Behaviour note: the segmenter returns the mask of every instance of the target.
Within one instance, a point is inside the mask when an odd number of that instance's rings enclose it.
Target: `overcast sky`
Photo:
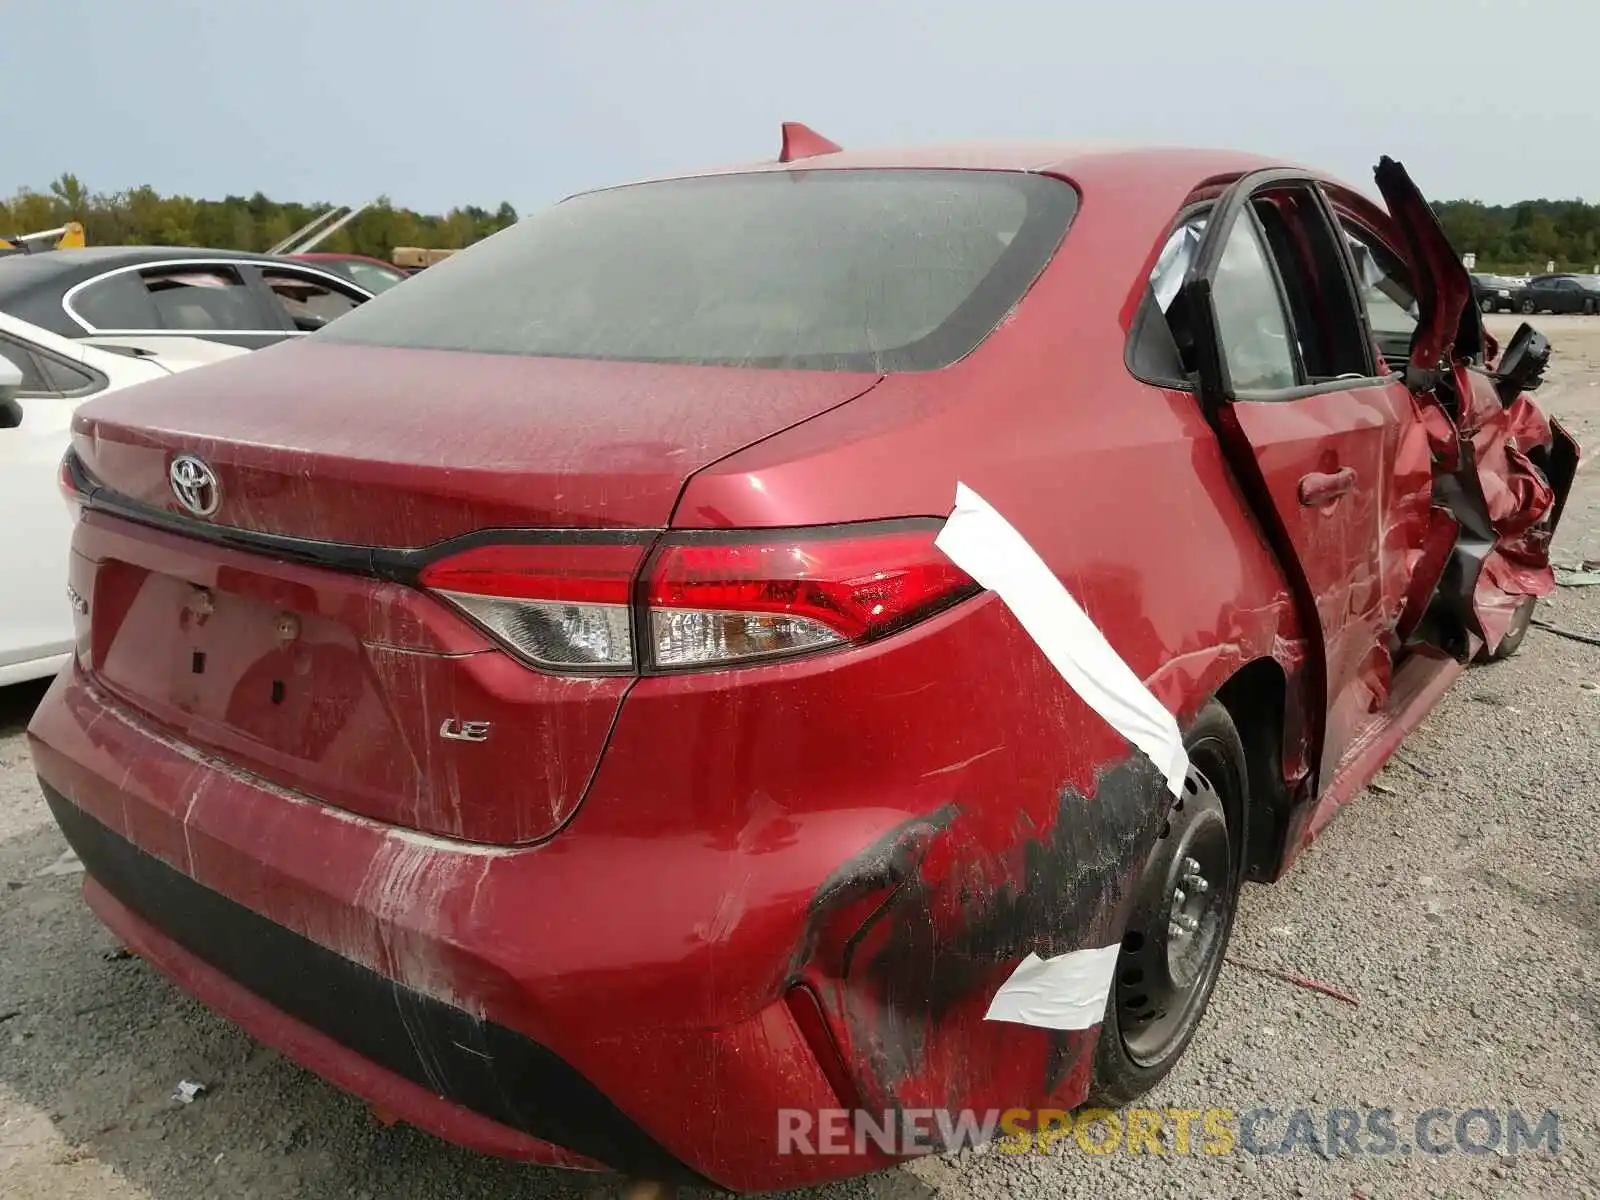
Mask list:
[[[510,200],[524,213],[579,189],[687,168],[773,157],[782,119],[802,119],[846,146],[1037,137],[1230,146],[1317,164],[1370,191],[1370,168],[1381,152],[1401,158],[1428,195],[1506,201],[1532,196],[1600,198],[1600,0],[858,0],[270,0],[0,0],[1,194],[73,171],[94,191],[138,185],[211,198],[260,190],[279,200],[359,202],[381,193],[423,210]]]

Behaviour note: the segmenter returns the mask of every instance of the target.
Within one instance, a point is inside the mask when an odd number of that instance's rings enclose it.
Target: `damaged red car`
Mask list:
[[[1546,552],[1577,463],[1577,446],[1530,402],[1550,347],[1527,326],[1503,351],[1485,334],[1466,273],[1404,170],[1385,159],[1375,177],[1385,205],[1319,174],[1231,153],[1016,147],[853,153],[792,126],[779,161],[582,194],[477,245],[299,342],[104,398],[79,409],[61,484],[77,514],[70,579],[78,652],[31,722],[31,749],[53,814],[85,865],[87,902],[123,942],[188,992],[383,1113],[469,1147],[526,1161],[759,1191],[880,1168],[901,1152],[872,1138],[809,1154],[793,1114],[1049,1109],[1130,1101],[1169,1071],[1193,1035],[1221,964],[1241,884],[1275,880],[1472,661],[1512,653],[1552,580]]]

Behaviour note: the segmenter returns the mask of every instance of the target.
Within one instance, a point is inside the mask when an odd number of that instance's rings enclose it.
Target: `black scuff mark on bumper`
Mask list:
[[[879,901],[849,938],[839,989],[858,1061],[884,1099],[891,1099],[923,1069],[927,1049],[957,1004],[997,985],[997,970],[1034,952],[1043,958],[1120,942],[1134,882],[1157,837],[1172,800],[1159,771],[1145,755],[1133,751],[1127,759],[1100,770],[1092,795],[1067,787],[1058,794],[1053,822],[1041,829],[1020,808],[1005,844],[985,844],[983,827],[958,802],[897,828],[832,874],[812,901],[809,947],[815,945],[815,930],[848,906],[880,892]],[[1084,1040],[1070,1033],[1057,1032],[1042,1070],[1042,1094],[1049,1095],[1078,1065]],[[935,843],[954,865],[949,878],[929,883],[921,866]]]

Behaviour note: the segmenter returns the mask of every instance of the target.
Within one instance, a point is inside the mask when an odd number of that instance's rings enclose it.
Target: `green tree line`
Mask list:
[[[82,223],[88,245],[163,245],[265,251],[329,208],[328,204],[278,202],[258,192],[249,197],[229,196],[221,200],[198,200],[185,196],[163,196],[148,185],[112,193],[91,192],[76,175],[66,174],[41,191],[24,188],[0,203],[0,237],[36,232],[74,221]],[[365,254],[388,261],[396,246],[460,249],[517,221],[517,211],[507,202],[492,210],[466,205],[439,216],[418,213],[381,199],[314,248],[318,251]]]
[[[147,185],[113,193],[92,193],[76,176],[67,173],[39,192],[25,187],[0,204],[0,237],[56,227],[70,220],[81,222],[90,245],[157,244],[265,251],[326,209],[328,204],[278,202],[258,192],[249,197],[229,196],[219,201],[162,195]],[[1600,204],[1540,199],[1493,206],[1470,200],[1454,200],[1434,205],[1458,253],[1476,252],[1479,269],[1538,273],[1553,259],[1559,270],[1589,271],[1600,262]],[[388,261],[395,247],[461,248],[517,221],[517,211],[507,202],[492,211],[474,206],[455,208],[442,215],[421,214],[381,199],[316,248],[325,251],[367,254]]]
[[[1475,201],[1457,200],[1434,205],[1457,253],[1476,253],[1479,270],[1513,273],[1542,273],[1553,259],[1557,270],[1589,272],[1600,262],[1600,206],[1577,200],[1535,200],[1492,206]]]

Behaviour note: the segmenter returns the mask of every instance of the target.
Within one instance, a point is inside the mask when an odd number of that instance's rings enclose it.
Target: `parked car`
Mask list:
[[[288,256],[294,259],[309,262],[321,269],[340,276],[374,295],[409,278],[408,273],[391,263],[363,255],[326,252],[307,252]]]
[[[1545,552],[1576,466],[1576,444],[1530,402],[1550,349],[1528,326],[1503,352],[1486,337],[1465,270],[1404,169],[1385,159],[1375,177],[1389,210],[1320,174],[1234,153],[1020,146],[853,153],[793,126],[776,163],[583,194],[477,244],[296,344],[85,407],[66,466],[76,524],[77,654],[32,719],[30,745],[51,809],[85,866],[88,903],[135,953],[262,1040],[400,1119],[471,1147],[532,1161],[747,1190],[784,1189],[882,1166],[905,1146],[829,1134],[846,1153],[803,1153],[840,1108],[879,1127],[906,1111],[1038,1109],[1130,1101],[1170,1072],[1192,1037],[1221,967],[1242,882],[1276,880],[1474,659],[1510,655],[1553,581]]]
[[[254,349],[313,331],[372,297],[370,290],[309,264],[242,252],[161,247],[90,247],[0,258],[0,310],[64,337],[129,338],[145,343],[160,335],[198,338]]]
[[[1475,300],[1482,313],[1517,312],[1521,284],[1507,277],[1487,274],[1473,274],[1470,276]]]
[[[0,588],[0,686],[52,675],[69,660],[74,638],[72,615],[64,592],[72,527],[56,486],[61,460],[68,448],[71,416],[77,406],[91,397],[245,352],[196,339],[162,338],[158,348],[119,345],[110,349],[61,337],[0,312],[0,370],[8,373],[7,394],[0,408],[0,561],[5,562],[5,586]]]
[[[1531,277],[1527,285],[1518,293],[1520,312],[1529,315],[1545,312],[1557,314],[1566,313],[1593,314],[1600,310],[1600,275],[1550,274]]]

